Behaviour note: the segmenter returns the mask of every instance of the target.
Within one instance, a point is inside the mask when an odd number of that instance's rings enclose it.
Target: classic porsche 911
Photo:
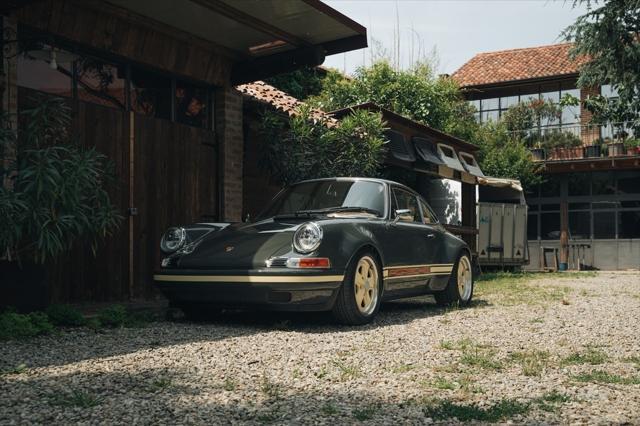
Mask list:
[[[262,214],[253,223],[221,224],[199,224],[170,228],[162,238],[161,247],[164,257],[161,270],[154,277],[156,283],[173,304],[183,310],[188,317],[196,317],[222,306],[258,305],[277,310],[298,310],[331,311],[339,322],[347,324],[363,324],[372,320],[383,301],[432,293],[437,303],[466,305],[471,301],[474,283],[470,251],[464,242],[444,229],[429,206],[419,194],[400,184],[386,180],[363,178],[330,178],[305,181],[287,187],[280,192]]]

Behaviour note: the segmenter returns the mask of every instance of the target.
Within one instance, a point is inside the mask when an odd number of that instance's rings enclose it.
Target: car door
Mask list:
[[[442,251],[443,240],[445,231],[443,227],[438,221],[436,215],[426,202],[426,201],[419,196],[418,201],[422,215],[422,222],[424,223],[425,231],[425,237],[428,242],[425,257],[428,264],[432,265],[442,263],[443,259],[441,259],[440,254]]]
[[[429,259],[433,257],[433,247],[428,236],[430,228],[425,225],[417,196],[410,192],[398,187],[391,187],[390,195],[391,199],[391,220],[386,232],[384,244],[385,258],[385,279],[387,295],[391,297],[404,295],[408,292],[425,292],[429,277],[428,273]],[[396,220],[395,214],[396,210],[410,210],[412,214],[411,220]]]

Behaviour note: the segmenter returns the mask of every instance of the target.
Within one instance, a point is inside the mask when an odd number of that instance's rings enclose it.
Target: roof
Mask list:
[[[256,81],[256,82],[240,85],[236,87],[237,90],[254,100],[273,106],[277,110],[285,113],[291,116],[295,116],[299,114],[300,108],[305,106],[305,103],[270,85],[262,81]],[[318,121],[325,122],[328,127],[333,127],[337,125],[338,121],[330,115],[320,109],[310,108],[310,113],[313,120]]]
[[[587,61],[585,57],[574,59],[570,58],[569,52],[573,45],[572,43],[559,44],[528,48],[524,48],[482,53],[478,54],[453,73],[451,77],[463,88],[496,84],[508,82],[542,79],[550,77],[577,75],[581,66]]]
[[[403,116],[385,108],[379,106],[372,102],[369,102],[352,106],[330,112],[332,116],[339,118],[347,114],[354,109],[362,109],[381,112],[385,121],[394,121],[404,125],[415,129],[420,133],[437,137],[459,148],[465,149],[471,152],[477,151],[479,147],[475,145],[424,124]]]

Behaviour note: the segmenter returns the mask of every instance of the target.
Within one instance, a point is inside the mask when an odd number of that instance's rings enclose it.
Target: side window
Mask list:
[[[412,213],[414,218],[414,222],[422,223],[421,213],[419,208],[417,198],[412,194],[402,190],[394,188],[393,191],[396,201],[397,205],[396,209],[400,210],[405,209],[409,209]]]
[[[422,218],[424,223],[427,224],[433,224],[437,223],[437,220],[434,214],[427,204],[422,200],[419,200],[422,213]]]

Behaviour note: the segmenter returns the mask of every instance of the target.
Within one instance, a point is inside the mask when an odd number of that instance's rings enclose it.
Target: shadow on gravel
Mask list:
[[[376,318],[370,325],[353,327],[336,324],[328,312],[313,313],[309,312],[275,312],[255,310],[240,310],[226,311],[204,322],[189,322],[185,320],[153,323],[146,327],[136,328],[109,329],[104,331],[93,331],[89,329],[70,329],[54,335],[22,341],[3,342],[3,349],[0,353],[0,371],[4,371],[24,363],[30,368],[63,365],[77,362],[127,354],[144,350],[153,350],[187,343],[208,342],[268,332],[276,330],[318,334],[323,333],[335,333],[373,330],[382,327],[409,323],[417,319],[443,315],[456,310],[455,308],[442,308],[436,305],[430,296],[384,303]],[[466,309],[474,309],[489,305],[486,301],[478,300]]]

